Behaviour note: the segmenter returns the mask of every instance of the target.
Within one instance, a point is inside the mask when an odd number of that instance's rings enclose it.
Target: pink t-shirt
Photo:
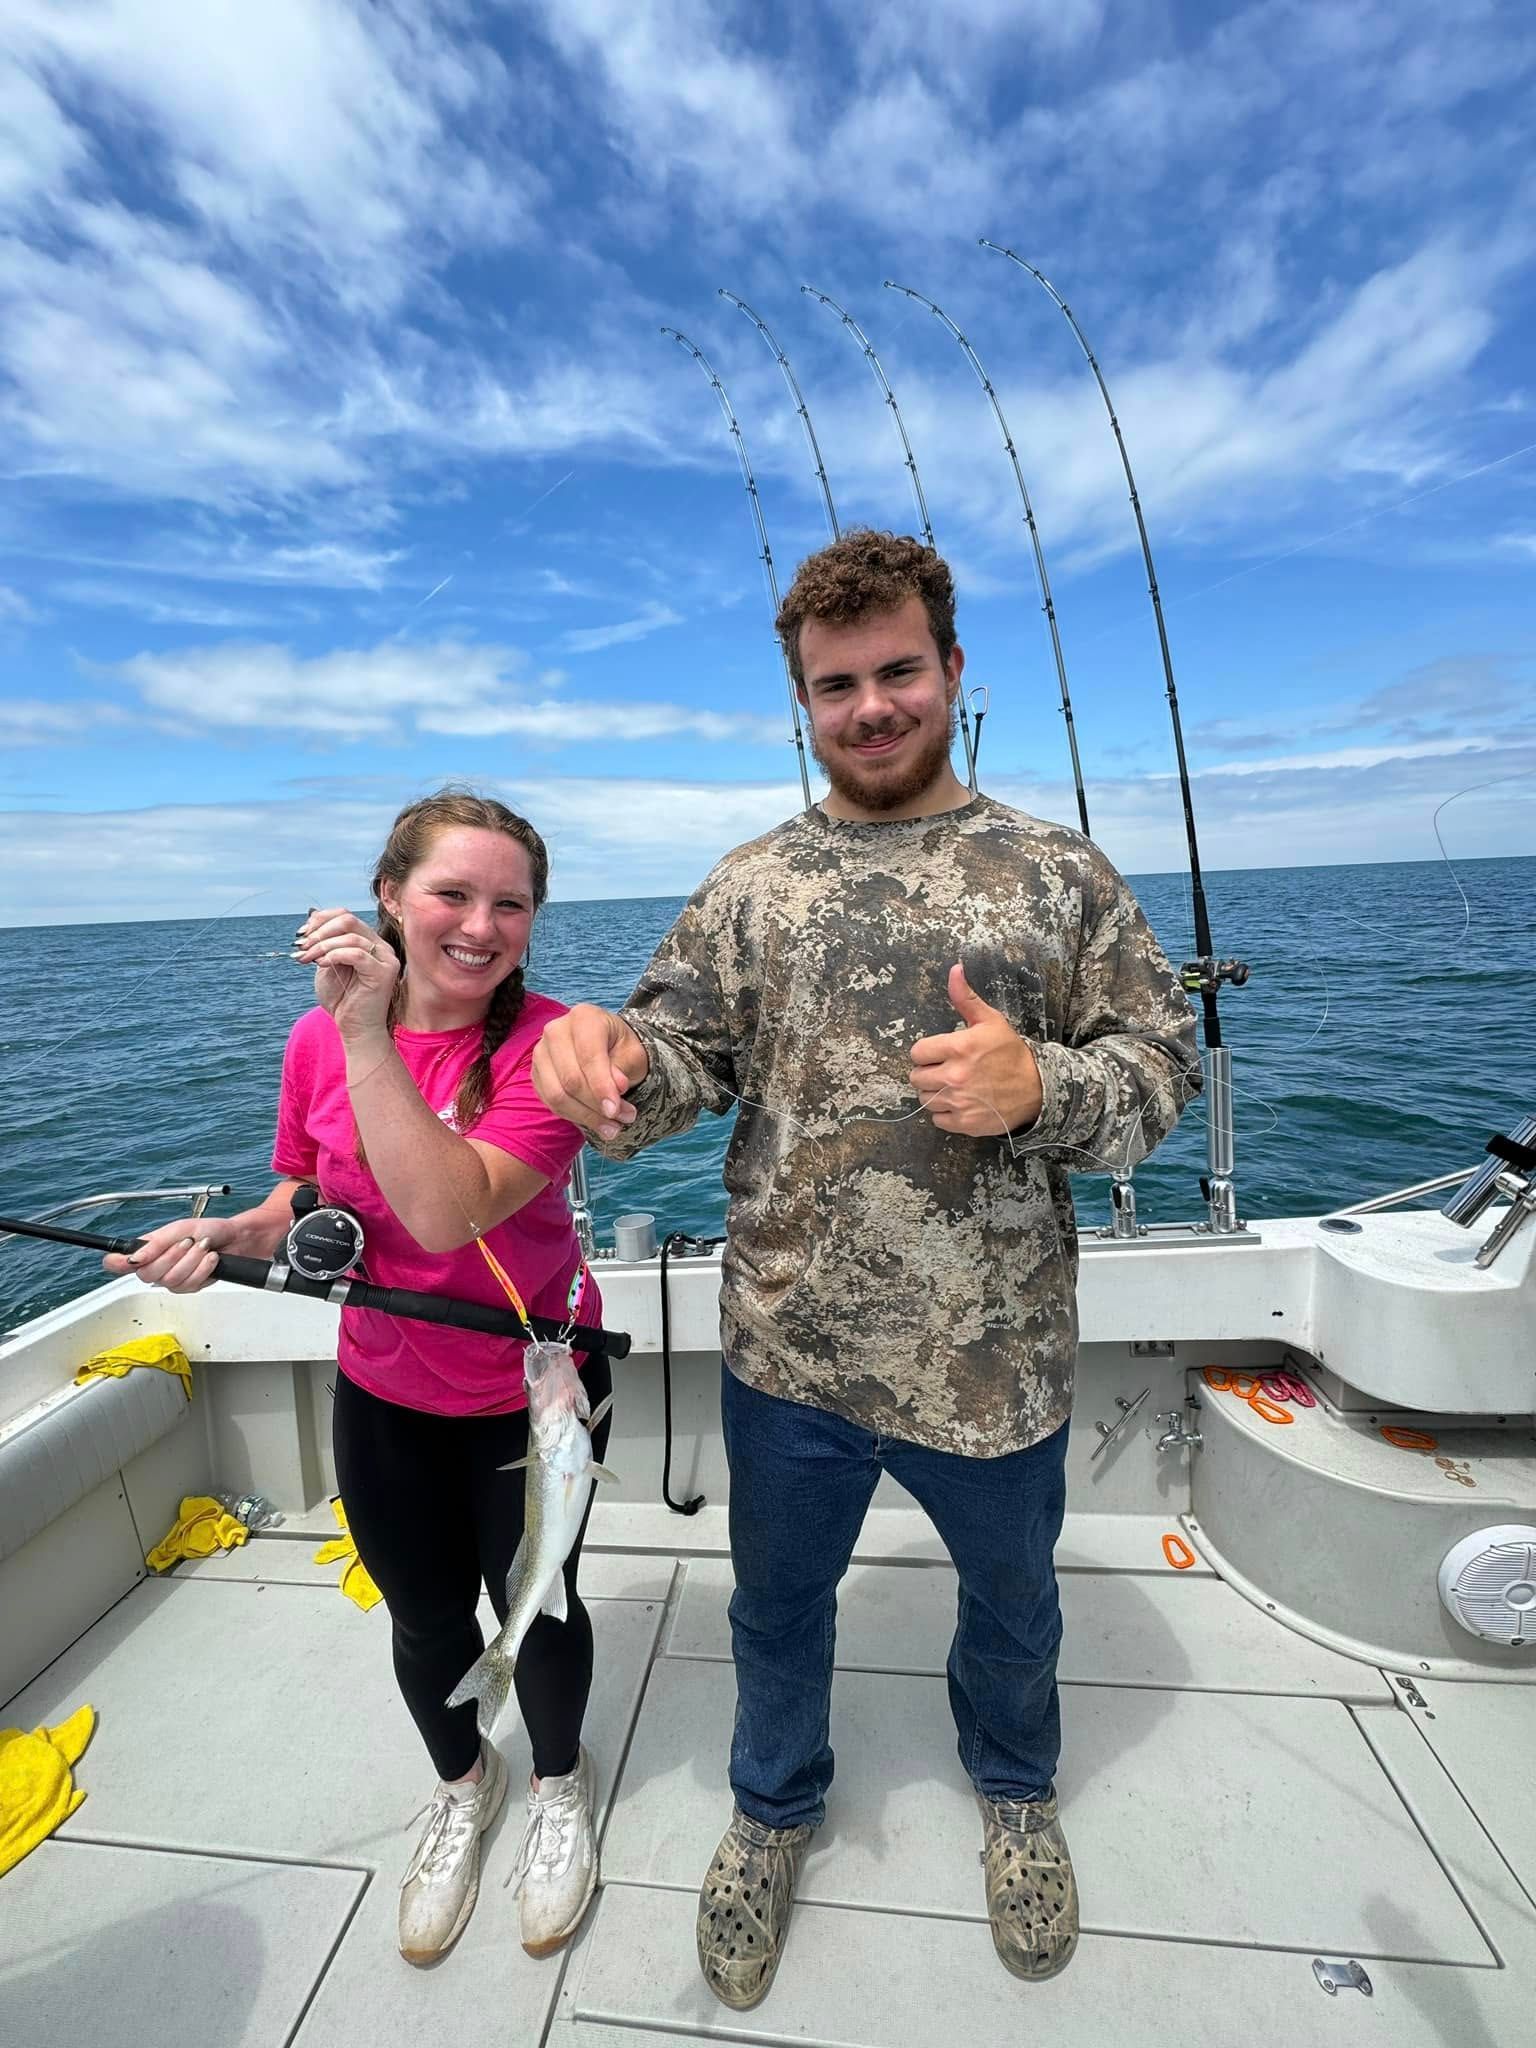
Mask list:
[[[371,1172],[356,1156],[356,1128],[345,1082],[345,1051],[331,1015],[317,1007],[297,1020],[285,1051],[272,1166],[278,1174],[316,1180],[323,1197],[354,1210],[366,1233],[362,1275],[378,1283],[507,1306],[504,1295],[474,1241],[448,1253],[426,1253],[394,1215]],[[580,1129],[546,1109],[533,1089],[530,1064],[543,1027],[565,1007],[530,990],[515,1026],[493,1057],[491,1100],[469,1135],[509,1153],[548,1178],[550,1184],[485,1238],[531,1313],[564,1319],[573,1280],[581,1273],[580,1320],[588,1326],[601,1321],[601,1298],[582,1262],[565,1192],[570,1166],[583,1141]],[[391,1403],[439,1414],[465,1415],[513,1411],[526,1406],[521,1342],[343,1306],[337,1362],[357,1385]],[[428,1106],[449,1122],[459,1082],[479,1051],[479,1030],[425,1033],[396,1029],[395,1046]]]

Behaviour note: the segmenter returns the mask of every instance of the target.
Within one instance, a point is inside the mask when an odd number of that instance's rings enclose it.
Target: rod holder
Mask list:
[[[1131,1173],[1129,1169],[1114,1175],[1111,1185],[1111,1238],[1121,1240],[1135,1240],[1139,1234],[1136,1195]]]
[[[1209,1230],[1215,1235],[1229,1235],[1240,1229],[1236,1211],[1236,1192],[1232,1178],[1235,1162],[1235,1139],[1230,1048],[1219,1046],[1209,1050],[1206,1083],[1208,1111],[1207,1134],[1208,1172],[1203,1184],[1207,1202]]]
[[[584,1150],[577,1153],[571,1167],[569,1186],[569,1198],[572,1218],[583,1260],[589,1263],[598,1256],[594,1226],[589,1204],[590,1200]]]
[[[1495,1150],[1496,1140],[1488,1146],[1489,1156],[1473,1175],[1443,1204],[1443,1212],[1452,1222],[1469,1229],[1486,1208],[1504,1192],[1500,1182],[1508,1172],[1510,1163],[1504,1152]],[[1536,1144],[1536,1116],[1526,1115],[1509,1134],[1505,1145],[1518,1149],[1528,1149]]]

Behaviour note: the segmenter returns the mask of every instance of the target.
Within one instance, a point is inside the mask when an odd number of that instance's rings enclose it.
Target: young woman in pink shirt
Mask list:
[[[599,1324],[602,1304],[580,1254],[564,1190],[583,1133],[543,1107],[529,1076],[540,1032],[564,1007],[524,987],[531,925],[547,894],[548,852],[531,825],[494,800],[446,790],[402,811],[375,868],[376,930],[344,909],[313,911],[297,935],[297,957],[315,966],[318,1007],[298,1019],[285,1052],[273,1168],[283,1178],[261,1207],[229,1217],[166,1224],[148,1237],[130,1266],[147,1282],[185,1293],[208,1284],[221,1251],[272,1258],[289,1228],[294,1190],[307,1181],[362,1220],[366,1276],[381,1284],[507,1304],[476,1239],[484,1240],[532,1314]],[[479,1842],[506,1794],[506,1763],[477,1733],[473,1702],[452,1710],[443,1703],[484,1647],[475,1612],[482,1583],[503,1618],[507,1574],[523,1530],[523,1471],[502,1469],[529,1452],[521,1343],[343,1307],[333,1425],[338,1485],[359,1554],[390,1610],[398,1684],[439,1774],[425,1829],[400,1890],[400,1950],[409,1962],[428,1963],[450,1946],[467,1922],[478,1892]],[[593,1669],[591,1621],[576,1589],[580,1539],[566,1561],[567,1620],[540,1615],[523,1641],[514,1677],[533,1756],[520,1899],[522,1944],[533,1955],[557,1950],[578,1926],[596,1882],[591,1763],[579,1740]],[[592,1408],[611,1391],[606,1356],[582,1364]],[[593,1434],[601,1460],[608,1419]]]

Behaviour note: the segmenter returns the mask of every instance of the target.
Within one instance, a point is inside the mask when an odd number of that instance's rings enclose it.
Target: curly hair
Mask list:
[[[910,598],[921,597],[941,662],[946,663],[956,643],[954,585],[948,564],[934,551],[912,537],[858,527],[801,562],[775,620],[796,685],[804,686],[804,673],[800,655],[800,628],[811,618],[841,625],[898,609]]]

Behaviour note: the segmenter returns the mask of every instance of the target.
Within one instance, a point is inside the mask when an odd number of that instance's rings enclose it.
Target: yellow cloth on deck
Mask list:
[[[180,1560],[208,1557],[217,1551],[244,1544],[249,1534],[247,1527],[211,1496],[192,1496],[181,1499],[179,1518],[164,1538],[146,1554],[146,1561],[153,1570],[161,1572]]]
[[[123,1343],[95,1355],[78,1369],[74,1383],[80,1386],[103,1376],[122,1377],[139,1364],[177,1374],[182,1380],[188,1399],[192,1398],[192,1370],[190,1362],[178,1339],[174,1335],[162,1333]]]
[[[40,1727],[28,1733],[16,1728],[0,1728],[0,1877],[7,1872],[56,1829],[84,1800],[86,1793],[73,1784],[72,1767],[87,1746],[95,1727],[95,1709],[87,1704],[55,1728]]]
[[[333,1497],[331,1505],[342,1535],[323,1544],[314,1555],[313,1562],[320,1565],[349,1559],[340,1582],[340,1591],[366,1613],[382,1599],[382,1595],[358,1557],[355,1541],[350,1534],[346,1515],[340,1497]]]

